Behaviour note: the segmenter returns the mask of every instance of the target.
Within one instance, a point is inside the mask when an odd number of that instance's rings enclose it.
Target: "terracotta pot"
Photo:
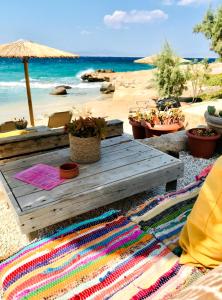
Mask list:
[[[152,128],[151,124],[145,121],[142,121],[141,124],[145,127],[146,135],[147,138],[151,137],[160,136],[164,134],[166,134],[176,132],[184,128],[184,126],[182,122],[177,123],[168,125],[156,125],[153,127]]]
[[[70,179],[75,177],[79,175],[79,169],[78,164],[74,163],[66,163],[60,166],[60,178],[66,179]]]
[[[216,134],[215,136],[198,136],[193,134],[192,131],[198,128],[193,128],[188,131],[187,130],[188,142],[189,149],[192,155],[196,157],[204,158],[208,158],[212,157],[215,151],[216,146],[217,142],[220,138],[220,134]]]
[[[145,128],[142,126],[140,122],[136,121],[132,121],[130,120],[129,122],[132,127],[132,131],[133,133],[134,139],[144,139],[146,136],[145,132]]]
[[[101,143],[101,139],[96,137],[82,138],[73,136],[69,133],[70,147],[70,154],[71,160],[76,162],[79,163],[90,163],[95,162],[99,160],[101,155],[100,153]]]

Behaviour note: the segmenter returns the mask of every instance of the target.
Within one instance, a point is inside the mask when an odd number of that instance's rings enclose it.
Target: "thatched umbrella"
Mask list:
[[[0,57],[5,58],[17,58],[21,59],[24,64],[24,68],[26,84],[28,102],[30,118],[31,125],[34,126],[34,116],[33,111],[31,94],[29,77],[28,68],[28,62],[30,58],[75,58],[79,57],[78,55],[62,51],[42,45],[29,41],[19,40],[14,42],[6,44],[0,45]]]
[[[154,55],[153,55],[143,58],[133,61],[136,63],[146,64],[155,65],[156,63],[157,57],[158,59],[158,54]],[[175,58],[178,58],[179,59],[179,63],[182,64],[190,63],[189,62],[189,60],[184,59],[180,57],[175,56]]]

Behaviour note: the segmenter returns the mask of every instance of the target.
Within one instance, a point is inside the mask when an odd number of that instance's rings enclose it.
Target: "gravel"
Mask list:
[[[20,232],[20,230],[16,222],[16,219],[13,210],[9,206],[6,201],[6,199],[2,191],[0,189],[0,257],[0,261],[6,258],[11,255],[17,251],[22,247],[28,244],[29,242],[26,236]],[[156,195],[165,193],[165,186],[160,186],[153,189],[111,204],[89,212],[60,223],[48,227],[40,230],[33,235],[33,237],[40,238],[70,224],[94,217],[95,217],[106,211],[110,209],[116,209],[120,210],[124,213],[128,212],[131,209],[136,207],[148,199],[148,198],[156,196]],[[203,159],[195,158],[190,155],[186,152],[180,152],[180,158],[184,163],[185,170],[184,173],[184,177],[178,180],[177,190],[185,186],[195,180],[195,176],[199,174],[203,169],[214,162],[218,156],[218,155],[210,159]]]

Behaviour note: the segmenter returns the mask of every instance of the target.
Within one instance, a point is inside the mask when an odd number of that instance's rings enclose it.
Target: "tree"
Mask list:
[[[196,25],[194,28],[194,32],[197,33],[203,33],[205,37],[209,40],[211,40],[211,50],[212,50],[218,54],[219,54],[220,58],[222,58],[222,6],[221,6],[216,10],[208,9],[208,10],[201,23]]]
[[[157,85],[160,96],[170,98],[177,98],[182,95],[183,91],[186,87],[186,73],[181,70],[180,65],[180,59],[175,55],[168,42],[166,42],[161,53],[158,56],[156,61],[157,71],[155,75],[155,81]]]
[[[201,91],[204,84],[209,77],[210,68],[209,67],[208,60],[206,59],[204,60],[199,62],[196,60],[193,61],[188,65],[187,70],[187,74],[189,81],[190,79],[192,89],[193,97],[193,102],[195,102]]]

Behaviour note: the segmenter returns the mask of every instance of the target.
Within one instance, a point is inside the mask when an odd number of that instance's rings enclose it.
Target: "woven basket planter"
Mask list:
[[[70,156],[71,160],[80,163],[91,163],[95,162],[99,160],[101,156],[101,150],[100,152],[101,146],[101,142],[100,138],[95,137],[85,138],[81,138],[73,136],[69,134],[70,148]]]

